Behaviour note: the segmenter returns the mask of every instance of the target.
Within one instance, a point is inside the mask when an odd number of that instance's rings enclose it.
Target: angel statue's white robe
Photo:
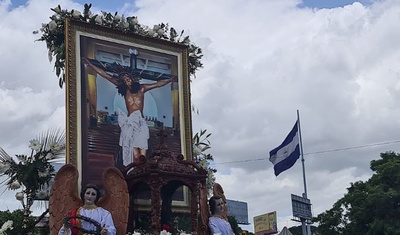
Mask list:
[[[116,229],[114,225],[112,217],[110,212],[105,209],[101,207],[97,207],[92,209],[85,209],[84,207],[80,207],[77,212],[77,215],[79,215],[87,217],[96,221],[103,227],[101,228],[106,228],[108,232],[107,235],[116,235]],[[85,229],[87,230],[96,231],[96,227],[92,224],[89,222],[82,220],[80,220],[80,226]],[[58,235],[71,235],[72,233],[70,228],[66,229],[65,229],[63,225],[59,231]]]

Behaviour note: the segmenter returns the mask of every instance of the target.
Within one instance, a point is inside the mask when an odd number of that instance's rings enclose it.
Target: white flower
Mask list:
[[[172,234],[166,231],[167,230],[162,230],[160,233],[160,235],[170,235]]]
[[[16,199],[20,201],[22,201],[24,198],[24,193],[22,192],[17,192],[15,196]]]
[[[121,16],[117,15],[114,17],[114,21],[118,21],[117,22],[121,20]]]
[[[132,17],[131,22],[133,25],[138,24],[138,20],[135,16],[135,18],[133,18]]]
[[[57,23],[53,20],[49,22],[48,26],[50,31],[53,32],[57,29]]]
[[[35,139],[34,139],[30,141],[30,145],[29,146],[32,150],[37,151],[39,151],[41,148],[42,147],[39,141]]]
[[[153,27],[153,31],[157,32],[161,27],[158,25],[154,25]]]
[[[0,233],[1,235],[6,234],[5,231],[9,229],[11,230],[13,229],[12,224],[13,226],[13,221],[11,220],[9,220],[5,222],[0,229]]]
[[[148,33],[149,36],[153,37],[155,34],[156,33],[152,30],[149,30]]]
[[[213,186],[215,182],[215,177],[213,172],[212,172],[209,168],[207,177],[207,181],[206,183],[211,186]]]
[[[194,145],[193,150],[194,155],[196,155],[196,156],[201,154],[202,152],[202,150],[199,146],[195,145]]]
[[[15,190],[21,187],[20,183],[17,181],[15,181],[10,184],[10,189]]]
[[[199,165],[206,169],[207,168],[209,167],[209,162],[205,159],[204,158],[200,160]]]
[[[60,13],[61,11],[61,10],[60,6],[57,6],[57,7],[53,9],[56,13]]]
[[[179,233],[181,234],[179,235],[189,235],[191,234],[187,234],[187,233],[183,231]]]
[[[13,221],[11,220],[9,220],[5,222],[2,227],[5,226],[7,228],[8,228],[12,229]]]
[[[60,150],[60,145],[58,143],[54,142],[53,143],[49,145],[49,147],[52,152],[56,152]]]
[[[72,10],[72,16],[75,18],[79,18],[81,16],[81,12],[76,10]]]
[[[164,34],[164,30],[160,28],[160,29],[157,30],[157,32],[159,35],[163,35]]]
[[[97,15],[95,19],[95,21],[96,23],[101,25],[103,20],[102,21],[102,17],[98,15]]]
[[[184,44],[189,44],[190,43],[190,39],[189,38],[185,38],[182,42]]]
[[[38,199],[44,199],[48,197],[48,193],[47,190],[43,190],[39,191],[36,195]]]
[[[54,154],[52,152],[48,152],[45,158],[47,160],[52,160],[54,158]]]

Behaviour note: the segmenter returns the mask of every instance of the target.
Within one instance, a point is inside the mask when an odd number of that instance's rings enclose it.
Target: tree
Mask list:
[[[228,221],[230,224],[232,228],[232,230],[235,234],[236,235],[240,234],[242,230],[239,226],[235,217],[233,216],[228,216]]]
[[[365,182],[359,181],[351,184],[346,194],[334,204],[332,208],[318,215],[313,221],[320,223],[317,230],[319,234],[331,234],[356,235],[360,234],[373,235],[400,235],[400,154],[389,151],[381,154],[381,159],[371,161],[370,168],[374,173],[370,179]]]
[[[294,235],[302,235],[302,227],[301,225],[299,226],[294,226],[287,229]],[[310,227],[311,229],[311,233],[314,234],[315,234],[316,228],[316,227],[311,225]]]

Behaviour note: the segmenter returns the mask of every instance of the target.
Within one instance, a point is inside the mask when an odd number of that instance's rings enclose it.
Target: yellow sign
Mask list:
[[[276,211],[269,213],[257,216],[256,216],[253,218],[254,222],[254,230],[256,235],[260,235],[267,234],[276,233],[277,231],[277,222]]]

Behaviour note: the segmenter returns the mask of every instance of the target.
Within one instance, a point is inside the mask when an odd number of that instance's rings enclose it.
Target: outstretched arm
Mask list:
[[[86,65],[87,65],[95,72],[115,85],[117,85],[117,79],[114,77],[113,77],[107,73],[102,69],[94,65],[86,58],[82,58],[82,62]]]
[[[150,84],[145,84],[143,85],[144,91],[145,92],[153,89],[156,88],[164,86],[172,82],[177,81],[177,76],[173,75],[171,78],[163,80],[157,81],[156,83]]]

